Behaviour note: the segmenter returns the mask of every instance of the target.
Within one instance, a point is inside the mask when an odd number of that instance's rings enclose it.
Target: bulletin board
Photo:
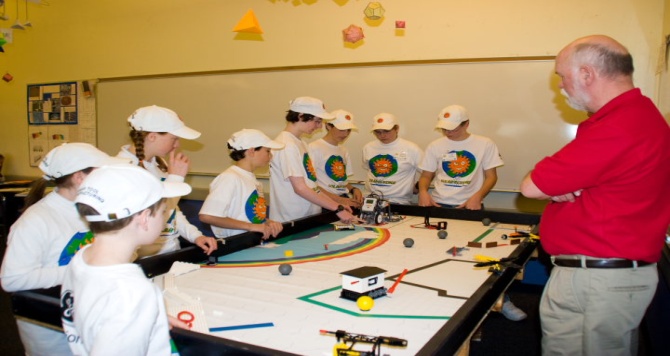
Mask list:
[[[553,57],[508,60],[500,59],[480,60],[469,62],[418,62],[294,67],[170,75],[147,77],[101,79],[97,86],[98,142],[102,150],[115,154],[122,145],[129,143],[127,118],[136,108],[153,104],[174,109],[189,126],[204,133],[195,141],[181,140],[181,148],[191,159],[191,174],[216,175],[232,164],[225,143],[232,133],[243,128],[258,128],[272,138],[285,128],[285,116],[290,100],[298,96],[313,96],[324,100],[327,110],[344,109],[352,112],[359,131],[353,132],[345,144],[353,160],[354,180],[364,180],[361,151],[364,144],[376,138],[370,133],[373,116],[381,112],[394,113],[400,122],[400,136],[416,143],[423,148],[442,134],[434,129],[439,111],[447,105],[458,104],[465,106],[470,114],[470,132],[489,137],[498,145],[505,165],[497,170],[499,178],[496,190],[517,191],[521,180],[537,161],[555,152],[574,137],[576,123],[584,119],[585,115],[568,108],[558,90]],[[313,140],[323,136],[323,129],[307,139]]]
[[[96,121],[95,98],[90,88],[92,81],[72,81],[55,83],[29,84],[27,88],[27,103],[28,135],[30,154],[29,153],[30,166],[36,167],[45,155],[53,148],[63,143],[70,142],[84,142],[96,145]]]
[[[60,124],[73,125],[77,124],[77,82],[63,82],[61,83],[39,84],[28,85],[28,121],[30,125],[45,125],[43,124],[55,125]]]

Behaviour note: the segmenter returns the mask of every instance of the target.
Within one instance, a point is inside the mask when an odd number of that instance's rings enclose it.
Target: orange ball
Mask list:
[[[361,311],[367,311],[371,310],[374,305],[374,299],[368,296],[362,296],[357,299],[357,305]]]

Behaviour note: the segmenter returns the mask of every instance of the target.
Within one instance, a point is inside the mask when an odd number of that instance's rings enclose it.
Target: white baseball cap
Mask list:
[[[162,182],[145,169],[131,164],[120,164],[100,167],[87,176],[80,187],[75,202],[88,205],[97,211],[99,215],[84,216],[88,222],[108,222],[128,217],[140,212],[154,204],[162,198],[166,198],[182,196],[191,192],[191,188],[188,184],[181,182]]]
[[[330,120],[335,117],[325,110],[325,106],[321,100],[316,98],[310,97],[299,97],[295,99],[290,101],[290,110],[295,112],[302,113],[310,114],[325,120]]]
[[[172,110],[154,105],[150,106],[142,107],[134,111],[127,120],[135,130],[150,132],[166,132],[185,139],[195,139],[199,137],[201,133],[186,126],[179,116]]]
[[[391,130],[394,126],[398,125],[397,119],[393,114],[387,113],[380,113],[373,117],[373,122],[372,131],[377,130]]]
[[[58,178],[92,167],[99,167],[106,165],[124,163],[130,163],[130,159],[124,159],[112,157],[90,144],[77,142],[75,143],[65,143],[52,149],[40,162],[39,167],[44,173],[43,179],[48,180],[52,180]]]
[[[280,149],[284,148],[284,144],[272,140],[262,132],[260,130],[252,129],[243,129],[232,134],[230,139],[227,142],[233,149],[239,151],[259,147],[265,147],[273,149]]]
[[[334,125],[337,129],[342,130],[356,130],[357,128],[354,123],[354,116],[350,112],[340,109],[330,112],[334,117],[333,121],[329,121],[329,123]]]
[[[469,120],[467,112],[465,108],[459,105],[451,105],[442,109],[438,116],[438,120],[436,125],[436,129],[440,129],[453,130],[458,127],[461,123]]]

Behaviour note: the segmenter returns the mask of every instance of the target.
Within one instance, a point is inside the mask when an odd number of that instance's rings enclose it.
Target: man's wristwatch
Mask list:
[[[342,205],[338,205],[337,210],[336,208],[335,212],[338,213],[342,211],[345,210],[345,207]]]

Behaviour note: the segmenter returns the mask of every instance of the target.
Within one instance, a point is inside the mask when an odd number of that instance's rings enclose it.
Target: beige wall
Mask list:
[[[485,0],[471,1],[449,0],[381,0],[386,9],[385,20],[380,23],[366,22],[362,12],[368,1],[340,0],[96,0],[50,0],[48,6],[29,3],[32,29],[14,32],[14,43],[5,45],[5,53],[0,53],[0,75],[9,72],[16,78],[10,83],[0,82],[0,152],[7,156],[4,173],[10,175],[40,175],[37,169],[29,167],[26,110],[26,84],[86,79],[280,66],[411,60],[539,56],[553,55],[568,42],[583,35],[601,33],[612,36],[626,45],[635,57],[637,83],[647,95],[658,101],[660,94],[669,92],[664,67],[659,64],[664,55],[664,33],[669,33],[665,0],[539,0]],[[253,8],[265,33],[257,38],[243,40],[230,31],[249,8]],[[364,28],[366,39],[358,46],[345,46],[341,39],[341,29],[356,23]],[[12,19],[0,22],[0,27],[10,27],[15,19],[16,2],[7,1],[7,12]],[[393,25],[395,20],[406,20],[407,26],[404,35],[397,35]],[[24,19],[24,0],[20,0],[21,18]],[[668,116],[668,104],[663,102],[664,114]]]
[[[668,62],[670,51],[665,50],[660,56],[657,66],[657,75],[658,79],[656,83],[658,87],[657,104],[660,110],[664,114],[666,121],[670,122],[670,77],[669,73],[670,65]],[[670,0],[665,0],[663,29],[662,32],[662,41],[666,43],[666,36],[670,37]]]

